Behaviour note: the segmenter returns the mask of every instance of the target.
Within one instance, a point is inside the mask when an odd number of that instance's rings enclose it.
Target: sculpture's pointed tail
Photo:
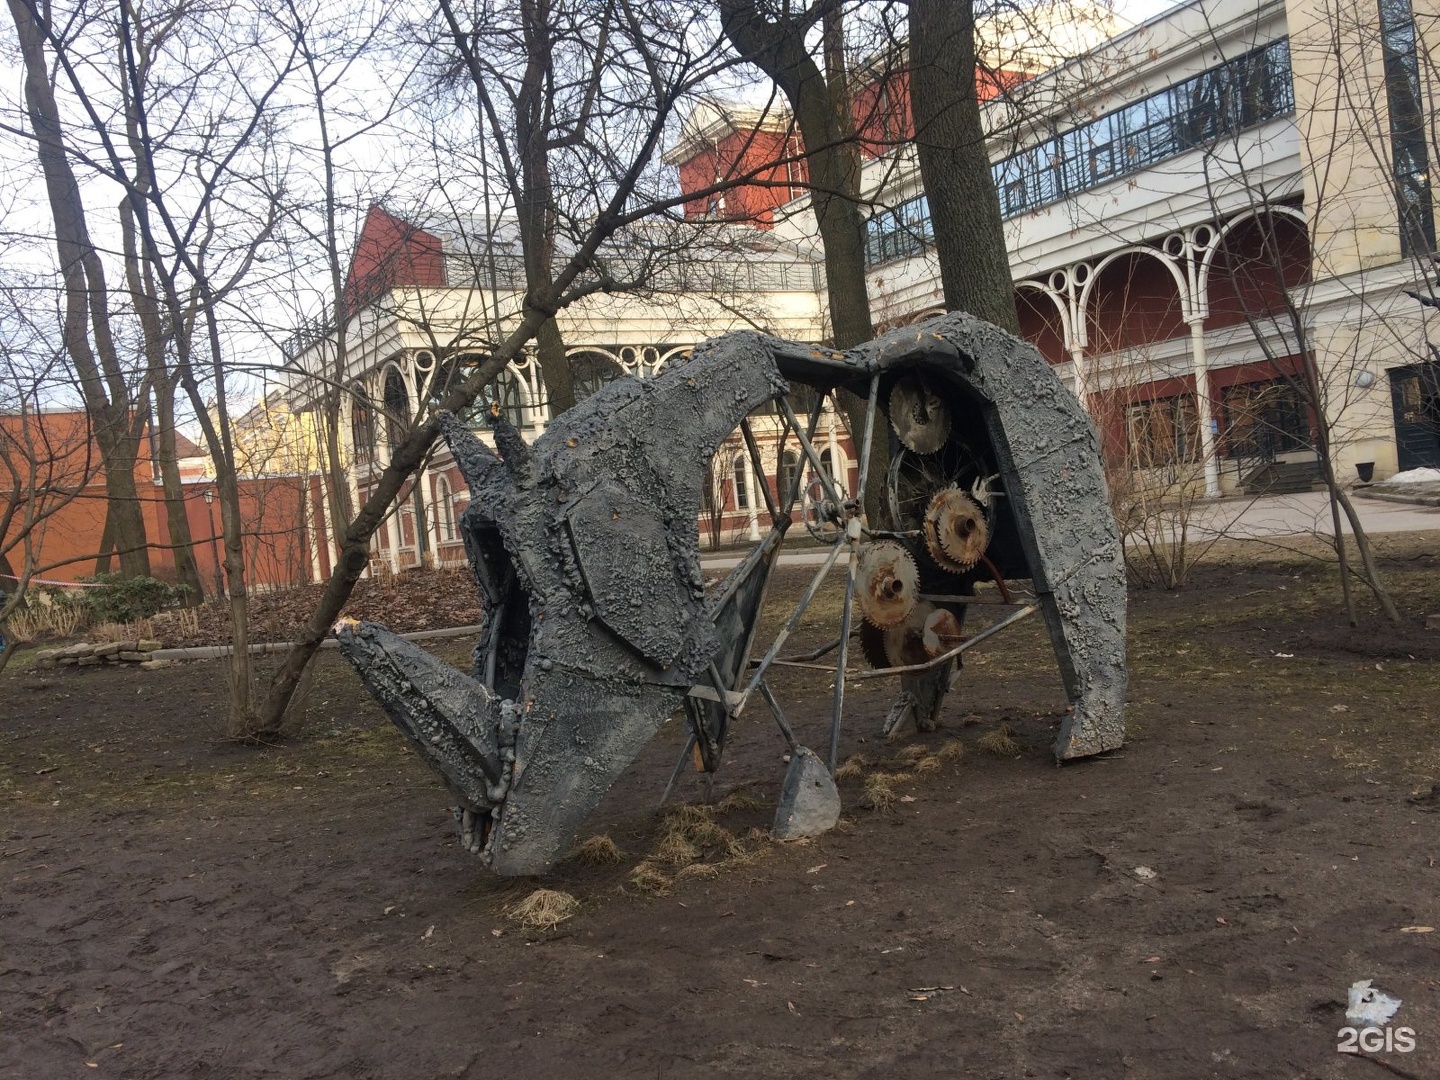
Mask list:
[[[502,757],[497,732],[501,709],[499,699],[481,683],[384,628],[372,623],[344,622],[335,632],[342,652],[393,721],[423,757],[472,810],[487,809],[503,798],[508,768]]]

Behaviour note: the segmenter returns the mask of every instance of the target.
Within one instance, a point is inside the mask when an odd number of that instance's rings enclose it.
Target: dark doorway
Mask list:
[[[1424,467],[1440,467],[1440,365],[1434,362],[1389,370],[1390,377],[1399,469],[1403,471]]]

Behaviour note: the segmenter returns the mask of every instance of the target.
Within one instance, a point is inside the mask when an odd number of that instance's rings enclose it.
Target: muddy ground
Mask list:
[[[1202,568],[1187,591],[1133,597],[1130,740],[1124,751],[1057,769],[1047,752],[1064,701],[1040,627],[1026,623],[976,655],[927,752],[963,742],[959,760],[877,740],[886,691],[852,692],[843,751],[869,759],[841,788],[848,808],[841,829],[813,843],[779,846],[762,837],[783,770],[780,739],[752,712],[739,724],[714,798],[740,792],[678,845],[675,821],[650,815],[682,737],[668,726],[619,784],[591,824],[627,852],[620,866],[564,865],[546,884],[579,898],[579,912],[551,931],[526,931],[505,913],[538,883],[491,881],[455,844],[443,791],[330,653],[309,706],[310,734],[291,745],[255,749],[221,743],[225,669],[211,661],[155,672],[121,669],[34,671],[20,655],[0,684],[0,1076],[28,1080],[74,1077],[176,1078],[703,1077],[1440,1077],[1440,934],[1409,929],[1440,926],[1440,755],[1440,631],[1342,626],[1332,571],[1307,559],[1247,548]],[[1336,1053],[1347,986],[1367,977],[1404,1002],[1393,1023],[1414,1029],[1417,1049],[1359,1058]],[[1387,574],[1408,615],[1440,610],[1440,543],[1419,535],[1386,540]],[[823,675],[786,688],[801,741],[822,745],[827,703]],[[865,783],[895,796],[889,808],[862,807]],[[680,799],[700,800],[698,781],[687,775]]]

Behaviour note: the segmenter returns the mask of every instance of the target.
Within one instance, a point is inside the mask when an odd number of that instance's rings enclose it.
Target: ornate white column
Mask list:
[[[1204,335],[1204,319],[1196,318],[1190,322],[1192,357],[1200,432],[1200,450],[1203,465],[1205,493],[1207,497],[1216,497],[1220,495],[1217,449],[1217,434],[1218,426],[1211,407],[1209,375]]]
[[[758,489],[756,485],[757,481],[748,453],[739,455],[745,479],[746,507],[748,522],[748,537],[751,542],[758,542],[760,538],[758,519],[757,503],[760,497]],[[764,478],[760,477],[758,481],[764,483]]]
[[[320,547],[323,543],[328,549],[330,541],[325,528],[325,513],[323,505],[319,514],[315,514],[315,496],[310,487],[310,474],[301,472],[300,476],[301,480],[300,497],[305,500],[305,505],[300,509],[304,517],[306,535],[310,538],[310,582],[325,581],[320,566]],[[319,482],[321,504],[325,502],[325,474],[321,473],[315,477]],[[330,563],[334,564],[333,554]]]
[[[847,476],[845,471],[841,469],[841,456],[838,443],[836,417],[834,407],[834,399],[831,397],[831,405],[827,407],[827,446],[830,456],[832,478],[837,488],[844,494],[848,494]],[[803,470],[806,464],[802,458],[801,466]]]

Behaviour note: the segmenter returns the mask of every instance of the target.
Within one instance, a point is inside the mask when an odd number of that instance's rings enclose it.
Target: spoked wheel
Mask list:
[[[844,538],[844,508],[834,502],[825,481],[818,476],[811,479],[805,490],[802,512],[805,528],[812,538],[823,544],[835,544]],[[843,497],[843,490],[838,493]]]
[[[790,749],[791,759],[776,820],[776,834],[784,838],[818,834],[835,825],[840,802],[833,786],[847,687],[878,676],[902,679],[902,702],[918,716],[937,710],[962,653],[983,637],[1034,612],[1030,604],[981,634],[965,639],[961,629],[973,585],[965,576],[983,556],[994,530],[995,494],[984,457],[962,442],[936,404],[925,410],[924,423],[895,423],[896,402],[916,393],[904,375],[890,381],[891,427],[904,445],[884,478],[867,475],[873,439],[890,437],[882,416],[880,375],[870,379],[864,426],[859,433],[859,476],[854,495],[847,495],[824,467],[813,440],[829,387],[803,421],[782,395],[742,423],[739,431],[757,476],[767,475],[754,429],[760,414],[782,417],[774,460],[783,460],[787,444],[796,446],[813,478],[802,493],[799,475],[777,501],[762,483],[772,528],[723,582],[710,607],[723,645],[704,683],[691,689],[684,703],[691,733],[664,793],[666,798],[692,756],[703,773],[717,771],[730,725],[756,698],[764,702]],[[767,584],[775,569],[798,503],[806,530],[829,547],[785,622],[769,645],[757,647],[756,632]],[[785,667],[824,671],[833,678],[828,746],[823,757],[799,744],[770,682],[774,672]],[[816,649],[793,655],[786,647],[832,569],[846,559],[844,595],[834,636]],[[892,523],[869,523],[864,512],[866,490],[877,482],[885,486]],[[852,649],[852,632],[858,632],[860,649]]]

